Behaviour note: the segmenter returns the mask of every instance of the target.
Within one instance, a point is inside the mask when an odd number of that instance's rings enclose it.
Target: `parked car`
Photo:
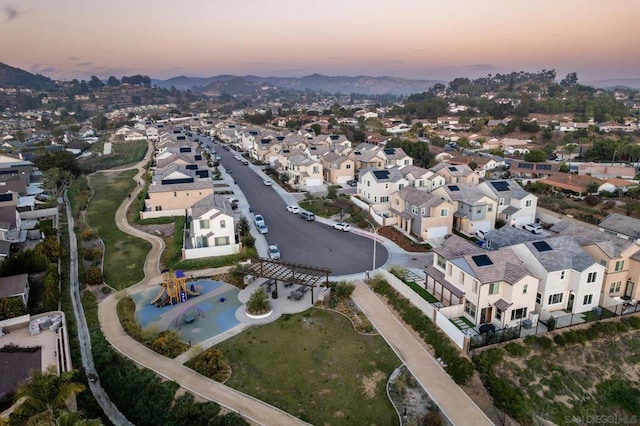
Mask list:
[[[357,180],[349,180],[348,179],[347,184],[352,187],[356,187],[358,182]]]
[[[243,165],[249,165],[249,161],[245,159],[243,159],[242,162]]]
[[[258,230],[261,234],[265,234],[268,233],[268,227],[263,223],[256,225]]]
[[[346,232],[350,231],[351,227],[350,224],[344,222],[340,222],[333,225],[334,230],[335,229]]]
[[[294,205],[290,205],[286,207],[287,211],[291,213],[298,214],[299,214],[301,210],[298,206]]]
[[[303,212],[299,213],[299,217],[307,221],[313,221],[315,220],[315,216],[313,213],[306,211],[301,211]]]
[[[267,178],[263,180],[263,184],[266,186],[272,186],[272,180]]]
[[[523,227],[523,229],[535,234],[539,234],[542,232],[542,228],[540,224],[536,223],[533,223],[529,224],[525,224]]]
[[[254,221],[256,225],[260,225],[260,224],[264,225],[265,223],[264,217],[260,214],[255,214],[254,217]]]
[[[268,253],[270,258],[274,260],[280,259],[281,255],[277,245],[269,245],[268,248]]]
[[[475,233],[476,237],[481,240],[485,240],[487,235],[489,231],[481,230],[483,229],[478,229]]]

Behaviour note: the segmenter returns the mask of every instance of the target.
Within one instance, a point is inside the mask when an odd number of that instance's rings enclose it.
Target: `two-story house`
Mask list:
[[[425,268],[426,288],[446,306],[454,306],[458,305],[462,308],[459,312],[475,325],[492,324],[497,328],[502,328],[516,326],[535,309],[535,295],[539,280],[530,273],[516,253],[509,248],[488,252],[453,234],[445,240],[440,247],[434,248],[433,264]]]
[[[412,186],[408,186],[393,193],[391,197],[391,216],[397,218],[396,226],[403,232],[414,236],[423,241],[431,239],[442,238],[451,233],[452,228],[454,208],[453,204],[434,195],[425,191],[418,189]]]
[[[538,197],[526,191],[513,179],[495,180],[482,182],[478,185],[478,189],[484,194],[490,197],[497,202],[498,215],[497,218],[503,220],[506,225],[519,228],[526,224],[535,222]]]
[[[294,187],[302,189],[307,189],[314,186],[321,186],[323,183],[323,168],[321,162],[308,157],[302,154],[297,154],[290,156],[279,156],[278,160],[283,168],[282,172],[286,174],[288,178],[288,182]]]
[[[494,229],[497,215],[497,202],[490,197],[481,192],[476,185],[470,184],[448,184],[435,189],[432,193],[437,196],[452,203],[455,207],[453,229],[473,236],[477,230],[488,231]]]
[[[480,179],[479,175],[472,170],[468,165],[464,164],[463,165],[457,164],[450,164],[446,162],[443,162],[431,167],[431,170],[437,174],[444,177],[447,184],[470,184],[477,185]]]
[[[347,183],[347,181],[355,179],[355,161],[345,156],[339,155],[337,152],[333,151],[325,153],[320,159],[322,164],[324,177],[323,178],[326,183],[333,185],[341,185]]]
[[[388,211],[390,207],[390,198],[393,193],[404,188],[408,185],[408,181],[397,167],[381,170],[373,169],[368,169],[361,171],[357,187],[357,193],[363,200],[372,205],[375,211],[379,212]]]
[[[408,165],[400,167],[400,170],[408,181],[411,186],[429,192],[433,191],[436,188],[443,186],[445,183],[445,178],[428,169],[426,169],[413,165]]]
[[[525,264],[531,273],[540,280],[536,296],[536,311],[540,313],[540,319],[546,320],[555,313],[562,315],[566,312],[574,314],[588,312],[599,305],[599,298],[602,288],[605,267],[591,257],[572,237],[560,236],[518,244],[510,247]]]
[[[195,203],[187,212],[189,226],[184,240],[183,259],[191,259],[232,254],[240,252],[240,244],[236,240],[235,223],[231,203],[226,197],[219,195],[208,195]]]
[[[630,217],[615,213],[613,213],[606,216],[598,225],[600,230],[619,237],[632,240],[639,244],[640,244],[640,219]]]

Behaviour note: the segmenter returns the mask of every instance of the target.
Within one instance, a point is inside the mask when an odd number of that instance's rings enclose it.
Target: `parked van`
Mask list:
[[[313,213],[306,211],[301,211],[303,212],[299,213],[299,217],[307,221],[313,221],[315,220],[315,216]]]

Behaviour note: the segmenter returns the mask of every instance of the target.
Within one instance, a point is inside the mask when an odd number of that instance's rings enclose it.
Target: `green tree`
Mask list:
[[[322,132],[322,128],[320,124],[315,123],[310,126],[310,127],[314,132],[316,135],[320,135]]]
[[[50,424],[55,424],[56,419],[66,408],[69,401],[85,389],[85,385],[73,381],[74,371],[70,371],[64,372],[58,375],[54,366],[50,366],[46,371],[33,370],[29,380],[20,385],[15,395],[15,402],[22,401],[13,414],[30,422],[46,421]]]
[[[102,285],[104,282],[102,272],[100,268],[98,267],[92,267],[87,269],[86,274],[86,280],[87,285],[91,285],[93,286],[98,285]]]
[[[27,314],[27,308],[20,297],[0,297],[0,321],[21,316]]]
[[[112,87],[116,87],[120,85],[120,81],[114,76],[110,76],[107,81],[107,86]]]
[[[74,155],[70,152],[65,150],[60,151],[46,152],[39,155],[34,161],[34,165],[44,172],[52,168],[58,168],[62,171],[69,172],[74,176],[78,176],[80,172],[80,169]],[[64,177],[61,171],[58,176]]]
[[[547,157],[546,153],[542,150],[537,149],[533,149],[524,155],[524,161],[531,162],[542,162],[546,161],[546,157]]]
[[[246,304],[246,309],[248,313],[257,315],[266,313],[270,311],[271,307],[267,293],[263,289],[259,288],[250,295],[250,297]]]

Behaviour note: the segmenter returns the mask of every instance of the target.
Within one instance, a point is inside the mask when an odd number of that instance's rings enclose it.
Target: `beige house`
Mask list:
[[[141,214],[141,219],[170,216],[181,216],[186,214],[188,208],[203,198],[214,193],[213,182],[209,179],[201,179],[196,177],[195,173],[176,165],[172,165],[162,172],[158,172],[153,178],[148,190],[147,198],[145,200],[145,209]]]
[[[571,237],[597,262],[605,267],[602,290],[603,294],[610,297],[616,297],[634,300],[640,300],[640,245],[633,241],[573,223],[562,221],[553,226],[551,230],[561,235]]]
[[[432,167],[431,170],[437,174],[444,177],[447,184],[470,184],[477,185],[480,178],[468,165],[451,164],[442,162]]]
[[[430,192],[439,187],[445,185],[445,178],[435,173],[431,170],[412,165],[408,165],[400,168],[400,170],[411,186],[425,191]]]
[[[408,186],[392,194],[390,211],[391,217],[397,219],[395,226],[404,233],[417,237],[418,240],[425,241],[429,239],[441,238],[451,233],[452,229],[454,208],[453,204],[429,193],[411,186]]]
[[[497,216],[497,202],[490,197],[482,193],[476,185],[448,184],[434,190],[433,194],[450,202],[455,206],[455,210],[453,222],[453,229],[469,235],[474,235],[478,230],[487,231],[495,229],[495,223]]]
[[[260,162],[273,165],[282,149],[282,141],[285,137],[269,137],[265,138],[256,138],[250,150],[250,156],[254,159]]]
[[[329,184],[336,185],[344,184],[348,181],[354,179],[355,167],[355,162],[351,159],[345,156],[342,156],[335,152],[328,152],[320,158],[323,167],[324,181]]]
[[[276,168],[280,173],[284,173],[288,178],[288,183],[295,187],[303,189],[315,186],[321,186],[323,183],[323,167],[321,162],[308,157],[301,153],[295,153],[288,155],[283,151],[276,161]]]

